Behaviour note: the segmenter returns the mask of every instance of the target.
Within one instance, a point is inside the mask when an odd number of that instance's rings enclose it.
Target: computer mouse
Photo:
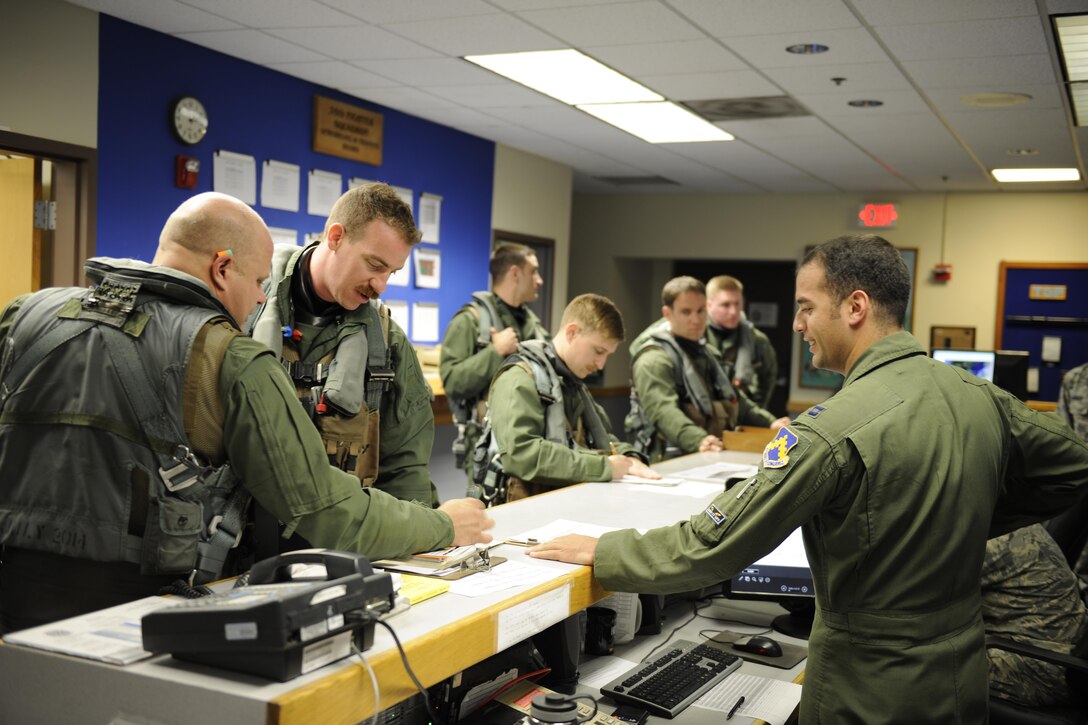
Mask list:
[[[768,637],[761,635],[753,635],[753,636],[733,642],[733,648],[744,652],[757,654],[769,657],[780,657],[783,653],[781,646],[777,641]]]

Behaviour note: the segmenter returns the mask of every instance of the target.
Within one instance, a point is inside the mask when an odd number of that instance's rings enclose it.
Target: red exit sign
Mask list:
[[[860,221],[860,226],[868,228],[880,228],[895,227],[898,216],[897,210],[895,204],[880,204],[870,203],[863,205],[857,215]]]

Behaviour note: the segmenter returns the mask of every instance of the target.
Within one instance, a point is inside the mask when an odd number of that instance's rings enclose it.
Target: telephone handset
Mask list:
[[[330,580],[357,574],[365,578],[374,574],[368,558],[363,555],[350,552],[322,549],[304,549],[285,553],[261,561],[255,564],[248,574],[246,585],[256,585],[292,581],[296,581],[292,567],[296,565],[323,565],[326,572],[325,580]],[[301,580],[314,580],[312,567]]]

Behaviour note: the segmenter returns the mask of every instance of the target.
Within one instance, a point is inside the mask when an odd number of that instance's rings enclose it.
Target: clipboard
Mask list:
[[[451,581],[456,580],[480,571],[485,571],[506,561],[505,557],[491,557],[488,551],[502,541],[486,546],[473,545],[460,547],[449,547],[445,549],[417,554],[406,558],[378,560],[372,563],[373,566],[393,571]]]

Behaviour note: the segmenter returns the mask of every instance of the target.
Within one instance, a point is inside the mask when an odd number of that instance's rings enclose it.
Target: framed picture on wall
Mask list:
[[[799,378],[799,386],[806,387],[836,389],[841,386],[844,378],[840,374],[814,368],[812,355],[807,345],[802,341],[801,347]],[[909,276],[911,289],[904,322],[904,329],[912,332],[915,284],[918,252],[917,248],[897,248],[904,260]],[[804,250],[806,255],[814,247],[808,247]]]
[[[930,343],[930,349],[975,349],[976,327],[944,326],[931,326]]]

